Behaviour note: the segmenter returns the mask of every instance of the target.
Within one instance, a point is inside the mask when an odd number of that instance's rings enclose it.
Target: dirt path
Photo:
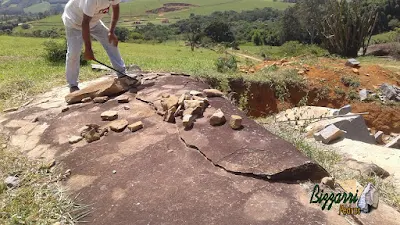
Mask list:
[[[258,62],[262,62],[263,60],[252,56],[241,53],[236,52],[232,51],[230,51],[228,52],[232,54],[243,58],[247,58]]]

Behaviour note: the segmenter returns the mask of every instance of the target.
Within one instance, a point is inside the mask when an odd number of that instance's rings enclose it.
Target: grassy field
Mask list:
[[[56,64],[56,65],[46,62],[42,56],[44,54],[43,43],[48,39],[36,38],[32,38],[0,36],[0,72],[0,108],[8,107],[23,102],[30,96],[53,87],[65,84],[64,71],[65,73],[65,63]],[[169,42],[170,43],[156,45],[146,44],[140,44],[120,43],[121,53],[127,65],[132,64],[140,65],[143,70],[184,72],[192,74],[206,74],[215,71],[214,61],[219,57],[214,51],[202,49],[192,53],[189,47],[185,47],[181,43]],[[94,49],[96,58],[101,61],[109,63],[108,57],[98,42],[94,42]],[[101,75],[90,70],[90,65],[81,68],[81,73],[80,78],[84,81]]]
[[[168,18],[172,24],[179,19],[187,18],[191,13],[204,15],[209,14],[215,11],[225,11],[232,10],[236,11],[249,10],[259,8],[270,7],[280,9],[284,9],[292,4],[286,3],[280,1],[268,0],[205,0],[201,1],[197,0],[133,0],[135,1],[126,2],[121,4],[121,21],[120,26],[129,27],[133,27],[133,21],[140,19],[157,24],[161,24],[161,20],[164,18]],[[185,10],[165,13],[160,15],[146,13],[147,10],[155,9],[161,7],[166,3],[172,3],[174,2],[194,4],[198,6]],[[31,22],[32,29],[42,29],[40,30],[50,29],[53,27],[62,27],[62,23],[60,15],[55,15],[42,20]],[[108,23],[110,20],[110,16],[108,16],[103,20]]]
[[[42,12],[42,13],[46,11],[50,10],[51,4],[47,2],[41,2],[43,3],[39,3],[26,8],[24,10],[25,13],[38,13]]]

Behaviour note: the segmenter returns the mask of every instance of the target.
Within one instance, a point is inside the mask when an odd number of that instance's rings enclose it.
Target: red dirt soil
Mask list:
[[[295,87],[289,87],[290,97],[283,103],[276,99],[274,92],[268,85],[258,85],[252,84],[250,88],[251,95],[248,102],[249,116],[264,116],[279,112],[288,108],[295,107],[304,96],[308,93],[309,99],[307,103],[309,105],[328,107],[335,108],[339,108],[347,104],[352,104],[354,113],[369,112],[369,115],[364,116],[368,126],[374,130],[379,130],[383,131],[387,134],[400,132],[400,107],[392,106],[388,106],[375,102],[367,102],[351,101],[344,96],[339,96],[334,92],[339,89],[347,93],[352,90],[358,94],[358,91],[365,88],[369,90],[374,91],[379,88],[381,84],[386,83],[400,86],[400,74],[394,72],[383,68],[378,65],[362,65],[357,69],[345,66],[346,60],[338,59],[318,58],[313,65],[307,65],[300,62],[301,58],[292,58],[288,60],[266,61],[253,67],[240,67],[241,71],[247,73],[254,73],[269,66],[275,65],[280,69],[295,69],[308,80],[309,87],[307,91],[301,90]],[[342,76],[348,76],[360,81],[360,87],[356,88],[348,87],[341,82]],[[318,94],[323,88],[330,88],[329,97],[324,99],[317,98]]]

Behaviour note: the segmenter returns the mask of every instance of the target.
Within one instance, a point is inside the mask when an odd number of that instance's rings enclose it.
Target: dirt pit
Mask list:
[[[238,104],[242,95],[248,95],[247,106],[249,116],[260,117],[268,116],[294,107],[303,105],[327,107],[334,108],[340,108],[350,103],[353,107],[353,113],[361,113],[368,112],[369,114],[364,116],[369,128],[377,131],[381,130],[387,134],[394,133],[400,133],[400,104],[385,104],[375,98],[366,102],[361,102],[359,98],[359,91],[363,89],[369,90],[375,93],[379,93],[380,86],[385,83],[400,86],[400,74],[384,68],[378,65],[362,65],[358,68],[353,68],[345,65],[346,61],[342,59],[320,58],[311,60],[302,58],[293,58],[274,61],[266,61],[254,66],[243,66],[239,67],[242,72],[248,74],[260,72],[271,67],[275,67],[276,72],[289,69],[297,71],[299,76],[303,76],[306,80],[307,87],[302,87],[294,85],[290,85],[286,86],[286,94],[284,98],[278,96],[276,89],[272,83],[252,82],[249,87],[245,85],[243,81],[230,81],[230,89],[236,93],[235,99]]]

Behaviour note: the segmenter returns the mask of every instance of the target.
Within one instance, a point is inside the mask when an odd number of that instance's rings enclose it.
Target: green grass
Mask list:
[[[24,12],[27,13],[38,13],[42,12],[42,13],[47,11],[50,10],[51,4],[48,2],[44,2],[36,4],[35,4],[29,7],[25,8],[24,7]]]
[[[50,168],[44,164],[37,161],[31,161],[26,158],[16,149],[7,149],[3,147],[0,148],[0,224],[4,225],[25,224],[52,224],[59,221],[63,224],[74,224],[82,213],[87,213],[86,207],[76,204],[69,198],[65,192],[57,182],[62,176],[61,168],[58,166]],[[11,189],[6,187],[3,181],[8,176],[18,176],[20,180],[19,187]],[[5,140],[0,140],[1,144],[5,144]]]
[[[145,19],[152,23],[161,24],[161,18],[168,18],[172,23],[178,20],[177,18],[183,19],[188,17],[192,13],[200,15],[206,15],[216,11],[226,11],[233,10],[239,12],[243,10],[251,10],[256,8],[273,7],[271,8],[284,9],[292,4],[279,1],[274,2],[273,0],[205,0],[201,1],[197,0],[136,0],[121,4],[121,19],[119,25],[125,27],[131,27],[133,26],[132,22],[138,19]],[[149,14],[146,13],[147,10],[155,9],[161,7],[165,3],[172,3],[170,2],[188,3],[198,5],[198,7],[193,7],[189,9],[180,11],[164,13],[163,15]],[[43,30],[52,28],[53,27],[62,27],[61,15],[55,15],[41,20],[32,22],[32,29],[39,29]],[[104,22],[109,23],[110,19],[110,15],[104,18]]]
[[[0,78],[0,109],[13,106],[24,101],[32,95],[45,91],[53,87],[65,84],[65,63],[51,64],[45,61],[42,55],[44,54],[43,43],[48,39],[36,38],[0,36]],[[121,53],[126,64],[137,64],[144,70],[176,72],[183,72],[198,75],[206,75],[212,73],[215,69],[214,62],[218,58],[218,54],[210,50],[201,49],[191,52],[189,47],[185,47],[183,44],[172,42],[156,45],[146,44],[119,43]],[[88,80],[99,76],[102,74],[91,71],[90,64],[81,68],[80,80]],[[98,42],[93,42],[96,59],[109,64],[108,58],[105,52]]]
[[[371,44],[380,44],[385,43],[396,42],[398,37],[400,37],[400,27],[399,29],[395,31],[391,31],[379,34],[373,36],[371,40]]]

